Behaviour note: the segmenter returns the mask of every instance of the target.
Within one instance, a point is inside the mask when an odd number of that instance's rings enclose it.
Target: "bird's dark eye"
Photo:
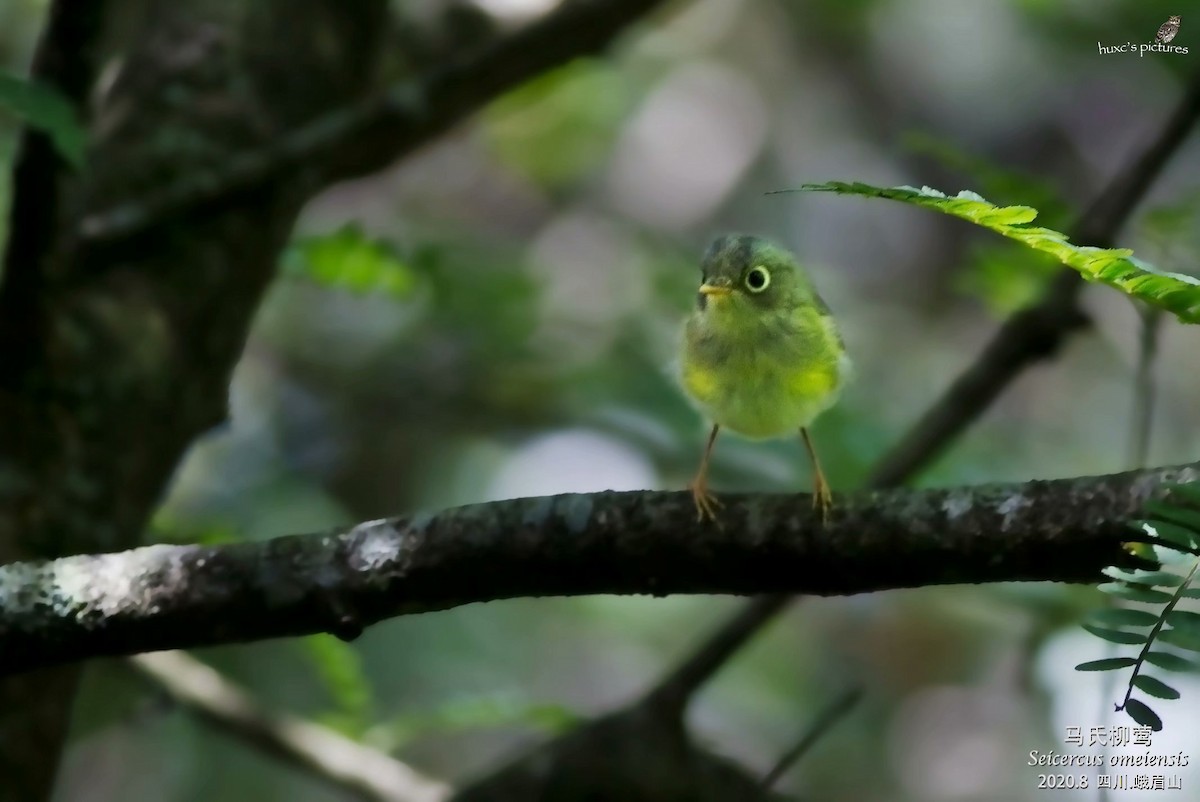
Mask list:
[[[768,270],[764,267],[760,266],[756,266],[747,273],[744,282],[748,290],[755,293],[761,292],[769,286],[770,282],[770,275]]]

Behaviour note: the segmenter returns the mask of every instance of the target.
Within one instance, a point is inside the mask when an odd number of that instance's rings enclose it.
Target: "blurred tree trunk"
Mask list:
[[[83,214],[127,202],[199,171],[218,171],[232,154],[269,143],[280,134],[365,94],[376,80],[387,19],[387,0],[256,0],[181,0],[83,4],[59,0],[51,11],[33,71],[79,106],[89,132],[87,168],[77,172],[63,166],[41,135],[25,135],[16,165],[11,233],[0,292],[0,562],[135,546],[178,461],[193,438],[225,419],[228,382],[256,307],[303,201],[315,188],[294,171],[217,202],[186,209],[119,241],[95,244],[79,235]],[[28,802],[48,798],[68,724],[78,669],[68,667],[0,681],[0,799]]]
[[[658,0],[573,0],[523,28],[493,41],[491,24],[467,8],[447,4],[442,26],[413,31],[408,21],[391,19],[389,0],[124,0],[54,0],[34,64],[34,78],[59,90],[81,112],[89,144],[85,170],[68,169],[41,134],[25,134],[15,168],[10,233],[0,288],[0,562],[134,547],[189,442],[226,418],[228,384],[255,311],[303,202],[331,182],[378,170],[440,133],[504,90],[572,58],[600,50],[625,26],[657,5]],[[0,802],[42,800],[49,795],[68,722],[78,669],[67,667],[0,681]]]

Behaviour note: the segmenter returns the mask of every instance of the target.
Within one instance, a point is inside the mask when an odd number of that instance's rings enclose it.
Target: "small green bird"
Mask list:
[[[850,370],[850,361],[832,315],[793,255],[783,248],[755,236],[731,235],[716,239],[701,259],[702,276],[695,310],[686,322],[681,370],[684,389],[713,424],[696,477],[690,485],[700,520],[715,519],[720,502],[706,489],[709,460],[719,430],[722,426],[754,440],[800,432],[811,460],[814,474],[814,504],[826,519],[833,500],[807,429],[816,417],[835,402]]]

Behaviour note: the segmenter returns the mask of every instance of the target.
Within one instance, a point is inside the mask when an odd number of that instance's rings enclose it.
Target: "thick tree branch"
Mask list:
[[[91,240],[110,240],[133,235],[171,216],[294,171],[308,177],[314,187],[379,170],[463,119],[467,114],[504,91],[569,60],[600,51],[624,28],[659,4],[663,0],[576,0],[475,54],[308,123],[266,147],[233,156],[219,172],[188,175],[175,184],[137,200],[91,214],[82,221],[81,234]]]
[[[1129,562],[1120,544],[1137,536],[1125,523],[1165,483],[1200,479],[1200,464],[1103,476],[922,491],[869,491],[839,496],[829,526],[821,527],[806,496],[727,495],[722,528],[697,523],[687,493],[615,492],[521,499],[461,507],[437,513],[366,522],[343,531],[213,547],[157,545],[120,553],[0,566],[0,674],[89,657],[296,635],[329,630],[346,637],[384,618],[503,598],[592,594],[755,593],[847,594],[940,584],[1009,581],[1092,581],[1104,565]]]
[[[210,667],[182,652],[163,652],[132,658],[133,665],[163,688],[175,701],[189,709],[205,721],[239,739],[323,781],[352,792],[358,798],[375,802],[442,802],[450,797],[450,789],[445,784],[422,776],[409,767],[385,754],[364,746],[330,729],[287,714],[267,711],[243,690]]]

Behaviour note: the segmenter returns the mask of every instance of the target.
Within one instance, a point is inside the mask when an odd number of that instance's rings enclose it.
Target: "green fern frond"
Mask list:
[[[1185,323],[1200,323],[1200,278],[1159,270],[1148,263],[1134,257],[1131,250],[1098,248],[1071,244],[1067,235],[1056,230],[1030,225],[1039,213],[1035,208],[1023,205],[995,206],[974,192],[964,191],[955,196],[949,196],[928,187],[916,188],[907,186],[886,188],[861,183],[830,182],[821,184],[805,184],[796,191],[828,192],[890,199],[940,211],[977,224],[1039,251],[1051,254],[1089,280],[1100,281],[1116,288],[1128,295],[1168,311]]]
[[[1179,564],[1184,557],[1191,562],[1187,574],[1164,570],[1130,570],[1114,566],[1103,569],[1103,574],[1114,581],[1100,584],[1099,589],[1117,598],[1144,604],[1163,605],[1158,613],[1125,607],[1097,610],[1088,615],[1082,625],[1085,630],[1106,641],[1122,645],[1141,645],[1138,655],[1106,658],[1078,664],[1076,670],[1088,672],[1132,669],[1123,700],[1114,708],[1124,711],[1137,723],[1157,731],[1162,728],[1161,718],[1144,702],[1132,696],[1135,690],[1154,698],[1169,700],[1181,698],[1177,689],[1143,671],[1149,665],[1172,673],[1196,671],[1197,664],[1176,653],[1162,650],[1162,643],[1183,650],[1200,652],[1200,613],[1176,608],[1183,599],[1200,598],[1200,588],[1190,587],[1200,569],[1200,509],[1200,487],[1190,484],[1169,487],[1169,501],[1151,501],[1142,508],[1154,518],[1135,522],[1134,527],[1146,537],[1160,563]],[[1156,588],[1175,588],[1170,593]]]

